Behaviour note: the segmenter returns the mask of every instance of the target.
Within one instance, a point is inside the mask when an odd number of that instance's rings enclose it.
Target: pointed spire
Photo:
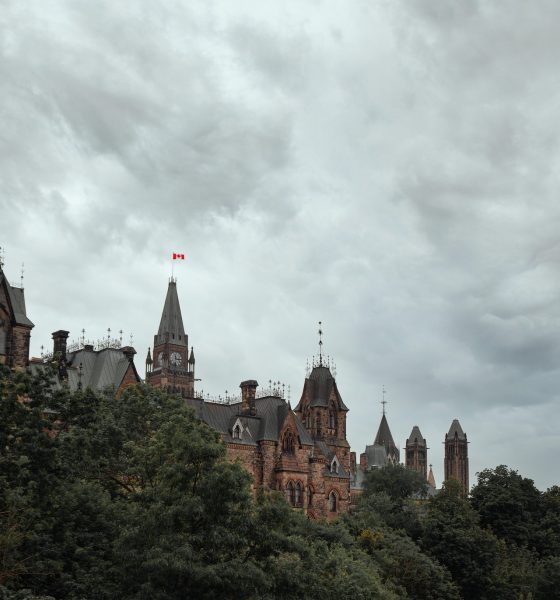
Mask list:
[[[178,345],[187,345],[187,339],[184,329],[179,301],[177,293],[176,280],[171,279],[169,283],[157,337],[158,343],[169,342]]]
[[[319,366],[322,366],[322,358],[323,360],[322,352],[322,348],[323,344],[322,337],[323,332],[322,329],[322,323],[323,322],[319,321],[319,328],[318,332],[319,336]]]
[[[399,462],[400,458],[400,452],[393,439],[388,423],[385,413],[383,415],[374,441],[374,445],[379,445],[384,446],[388,457],[392,457],[394,462]]]
[[[429,485],[433,488],[435,489],[436,488],[436,484],[435,479],[432,468],[432,464],[430,464],[429,467],[429,472],[427,480]]]
[[[147,354],[146,361],[147,364],[151,364],[153,362],[151,356],[151,351],[149,346]]]
[[[188,362],[191,364],[195,364],[195,360],[194,351],[193,347],[191,347],[190,358],[189,356]]]

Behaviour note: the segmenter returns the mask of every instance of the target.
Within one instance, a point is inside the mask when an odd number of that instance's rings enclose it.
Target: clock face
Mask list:
[[[181,354],[177,352],[172,352],[170,356],[170,361],[172,365],[179,366],[181,365],[182,359]]]

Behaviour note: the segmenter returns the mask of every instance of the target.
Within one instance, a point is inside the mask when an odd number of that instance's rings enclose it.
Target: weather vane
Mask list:
[[[385,414],[385,407],[387,403],[386,399],[385,401],[385,397],[386,391],[384,385],[382,387],[382,399],[381,403],[383,408],[382,407],[382,411],[383,417]]]
[[[322,323],[323,322],[319,321],[319,328],[318,332],[319,336],[319,365],[322,366],[322,347],[323,343],[322,338],[323,331],[322,330]]]

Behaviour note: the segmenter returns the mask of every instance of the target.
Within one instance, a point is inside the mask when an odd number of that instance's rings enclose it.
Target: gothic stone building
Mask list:
[[[27,316],[23,288],[18,288],[10,285],[4,273],[0,261],[0,363],[13,368],[25,368],[29,362],[30,333],[34,325]]]
[[[300,401],[294,411],[278,389],[258,394],[258,383],[254,379],[241,382],[241,402],[229,404],[206,401],[194,394],[194,356],[192,348],[187,359],[188,339],[184,329],[175,281],[170,280],[159,329],[154,338],[153,355],[149,348],[146,360],[146,380],[150,385],[183,395],[198,417],[219,432],[226,445],[228,460],[238,460],[253,476],[254,486],[265,486],[283,492],[291,506],[299,508],[312,518],[336,518],[339,514],[348,510],[350,502],[350,447],[346,437],[346,414],[348,410],[343,401],[329,367],[320,359],[305,380]]]

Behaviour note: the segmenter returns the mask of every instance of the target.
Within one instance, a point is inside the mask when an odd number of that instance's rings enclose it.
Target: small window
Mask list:
[[[297,482],[295,486],[295,500],[294,504],[298,507],[302,506],[302,487],[300,482]]]
[[[336,512],[337,510],[337,499],[336,492],[332,491],[329,496],[329,511],[332,512]]]
[[[339,464],[336,458],[336,457],[332,459],[331,465],[331,469],[330,469],[332,473],[338,474],[339,468]]]
[[[236,424],[233,430],[233,432],[232,437],[235,439],[241,439],[241,428],[239,424]]]
[[[295,502],[295,488],[293,482],[290,481],[287,485],[286,488],[286,496],[288,503],[292,506],[294,506]]]

